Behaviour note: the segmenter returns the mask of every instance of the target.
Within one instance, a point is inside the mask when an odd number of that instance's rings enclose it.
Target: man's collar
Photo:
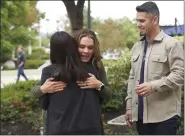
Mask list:
[[[162,29],[159,34],[154,38],[154,41],[162,41],[163,37],[164,39],[164,33]]]
[[[162,41],[162,40],[164,36],[164,33],[162,29],[159,34],[155,37],[153,41]],[[145,40],[146,38],[146,36],[142,36],[140,40],[141,41]]]
[[[142,36],[140,40],[140,41],[144,41],[146,38],[146,36]]]

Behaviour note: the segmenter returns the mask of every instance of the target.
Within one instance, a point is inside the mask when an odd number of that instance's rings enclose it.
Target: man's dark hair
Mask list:
[[[147,2],[143,3],[143,4],[136,7],[136,11],[139,12],[146,12],[152,14],[153,16],[157,16],[159,19],[160,13],[158,7],[156,4],[157,3],[151,2]]]
[[[83,66],[80,59],[77,48],[77,44],[73,38],[67,33],[63,31],[59,32],[57,32],[52,35],[50,41],[50,60],[53,65],[52,65],[54,70],[52,75],[53,77],[57,77],[57,80],[68,82],[72,80],[70,79],[79,80],[85,80],[88,76],[88,74],[83,67]]]

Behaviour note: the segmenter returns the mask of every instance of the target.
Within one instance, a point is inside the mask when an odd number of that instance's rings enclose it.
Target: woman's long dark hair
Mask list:
[[[74,39],[67,33],[63,31],[59,31],[61,32],[56,32],[51,36],[50,43],[50,60],[53,65],[52,64],[53,68],[52,75],[55,79],[56,80],[65,81],[63,82],[68,82],[72,79],[73,80],[79,80],[84,81],[88,76],[88,74],[83,67],[79,56],[76,43]]]

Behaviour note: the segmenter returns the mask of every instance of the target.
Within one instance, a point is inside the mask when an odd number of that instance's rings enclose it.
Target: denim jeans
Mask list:
[[[24,80],[28,80],[28,79],[25,74],[24,71],[24,67],[22,66],[20,67],[18,67],[18,72],[17,79],[17,83],[19,80],[21,75],[26,79]]]

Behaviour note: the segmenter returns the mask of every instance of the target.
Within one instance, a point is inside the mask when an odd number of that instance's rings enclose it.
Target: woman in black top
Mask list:
[[[88,29],[83,29],[75,36],[75,40],[78,42],[77,49],[78,47],[78,52],[86,70],[89,72],[89,78],[88,78],[84,81],[77,81],[79,87],[80,86],[85,91],[81,90],[84,93],[80,93],[79,97],[76,93],[74,96],[77,96],[81,99],[78,99],[78,103],[76,103],[75,99],[73,103],[72,101],[70,106],[64,105],[69,108],[68,109],[69,113],[67,117],[73,117],[73,122],[68,124],[73,124],[70,128],[74,128],[75,125],[76,130],[68,130],[71,131],[64,134],[88,134],[86,135],[97,134],[95,135],[103,134],[103,127],[101,117],[101,103],[102,103],[104,99],[110,99],[111,93],[107,80],[105,70],[101,61],[101,58],[99,50],[99,43],[97,38],[94,32]],[[48,81],[41,86],[40,84],[34,86],[32,90],[32,92],[36,97],[40,97],[45,94],[50,94],[51,92],[55,94],[59,91],[56,87],[51,88],[54,86],[52,82]],[[59,100],[61,97],[59,99],[55,99],[56,103],[60,104]],[[57,91],[55,91],[51,89],[55,89]],[[72,108],[76,106],[76,109]],[[64,128],[66,127],[62,126],[60,127]],[[60,89],[60,92],[62,90],[64,89]],[[72,114],[74,112],[77,114]],[[49,123],[48,120],[47,123]],[[66,87],[64,90],[65,91]]]

